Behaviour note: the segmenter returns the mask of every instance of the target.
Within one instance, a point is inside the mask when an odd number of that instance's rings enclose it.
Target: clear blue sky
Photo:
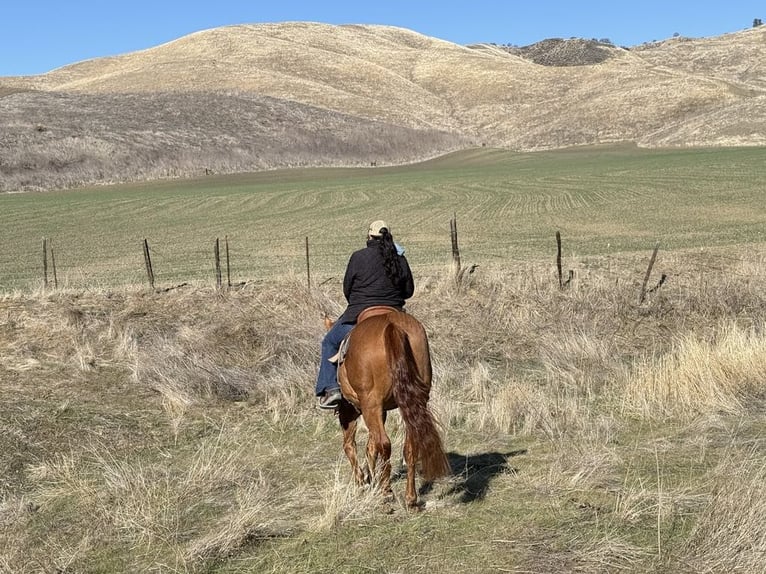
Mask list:
[[[38,74],[81,60],[124,53],[154,46],[200,30],[233,24],[267,22],[306,21],[346,24],[353,23],[394,25],[460,44],[491,42],[523,46],[548,38],[607,38],[619,45],[630,46],[671,37],[676,33],[690,37],[714,36],[752,27],[754,18],[766,19],[766,3],[762,0],[518,0],[419,1],[415,0],[355,0],[331,2],[316,0],[217,1],[143,0],[4,0],[0,9],[0,76]]]

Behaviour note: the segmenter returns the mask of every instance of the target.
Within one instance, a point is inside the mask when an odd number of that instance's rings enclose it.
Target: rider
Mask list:
[[[368,230],[366,247],[353,253],[348,263],[343,282],[343,291],[348,304],[347,308],[326,334],[322,342],[321,351],[321,361],[314,393],[319,397],[318,406],[324,409],[336,409],[342,397],[337,380],[337,365],[328,360],[338,352],[341,342],[354,326],[360,313],[366,308],[381,305],[390,306],[402,311],[406,300],[412,296],[414,289],[414,280],[403,249],[394,242],[388,226],[384,221],[378,220],[371,223]]]

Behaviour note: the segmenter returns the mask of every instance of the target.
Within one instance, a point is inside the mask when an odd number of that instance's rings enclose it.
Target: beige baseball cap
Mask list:
[[[383,234],[381,232],[383,228],[384,228],[390,231],[385,221],[381,220],[376,220],[371,223],[368,230],[368,235],[372,237],[379,237]]]

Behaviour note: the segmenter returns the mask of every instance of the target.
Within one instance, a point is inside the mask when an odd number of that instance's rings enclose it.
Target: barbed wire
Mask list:
[[[227,281],[227,270],[233,282],[269,277],[290,272],[297,275],[306,270],[306,237],[259,244],[257,250],[252,250],[229,238],[228,270],[223,237],[219,237],[220,245],[219,253],[223,282]],[[73,287],[86,287],[90,284],[119,286],[147,281],[144,259],[139,242],[132,252],[121,251],[112,258],[87,260],[85,247],[78,254],[55,243],[58,281]],[[214,284],[216,280],[214,250],[215,238],[190,245],[147,239],[155,279],[160,282],[194,281]],[[657,265],[658,272],[686,276],[697,273],[720,274],[753,279],[760,276],[740,267],[758,265],[766,261],[766,253],[761,246],[750,258],[704,249],[699,251],[684,250],[689,263],[682,269],[664,270],[661,259]],[[465,241],[461,256],[466,268],[472,265],[514,268],[536,267],[554,259],[554,254],[546,256],[527,248],[518,249],[530,257],[513,256],[513,242],[487,241],[483,235],[480,241]],[[23,253],[0,253],[0,292],[16,289],[33,289],[43,283],[43,263],[39,243],[35,240],[27,243],[36,247]],[[571,267],[576,274],[599,275],[617,280],[629,278],[628,269],[633,272],[643,265],[638,252],[622,252],[618,255],[608,254],[565,258],[566,274]],[[309,265],[318,282],[328,282],[334,277],[341,277],[350,253],[341,242],[321,239],[314,240],[309,237]],[[407,238],[407,255],[414,270],[433,272],[451,263],[451,249],[445,240],[444,250],[435,250],[432,238],[413,236]],[[53,268],[48,268],[49,282],[53,280]],[[497,249],[487,248],[493,244],[499,244]],[[618,258],[624,254],[629,262]],[[418,258],[420,253],[428,256]]]

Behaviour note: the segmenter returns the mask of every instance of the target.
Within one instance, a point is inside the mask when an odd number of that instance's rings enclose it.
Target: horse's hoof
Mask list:
[[[407,505],[407,510],[413,513],[417,513],[422,512],[425,508],[425,504],[421,502],[417,501],[413,502],[408,502]]]

